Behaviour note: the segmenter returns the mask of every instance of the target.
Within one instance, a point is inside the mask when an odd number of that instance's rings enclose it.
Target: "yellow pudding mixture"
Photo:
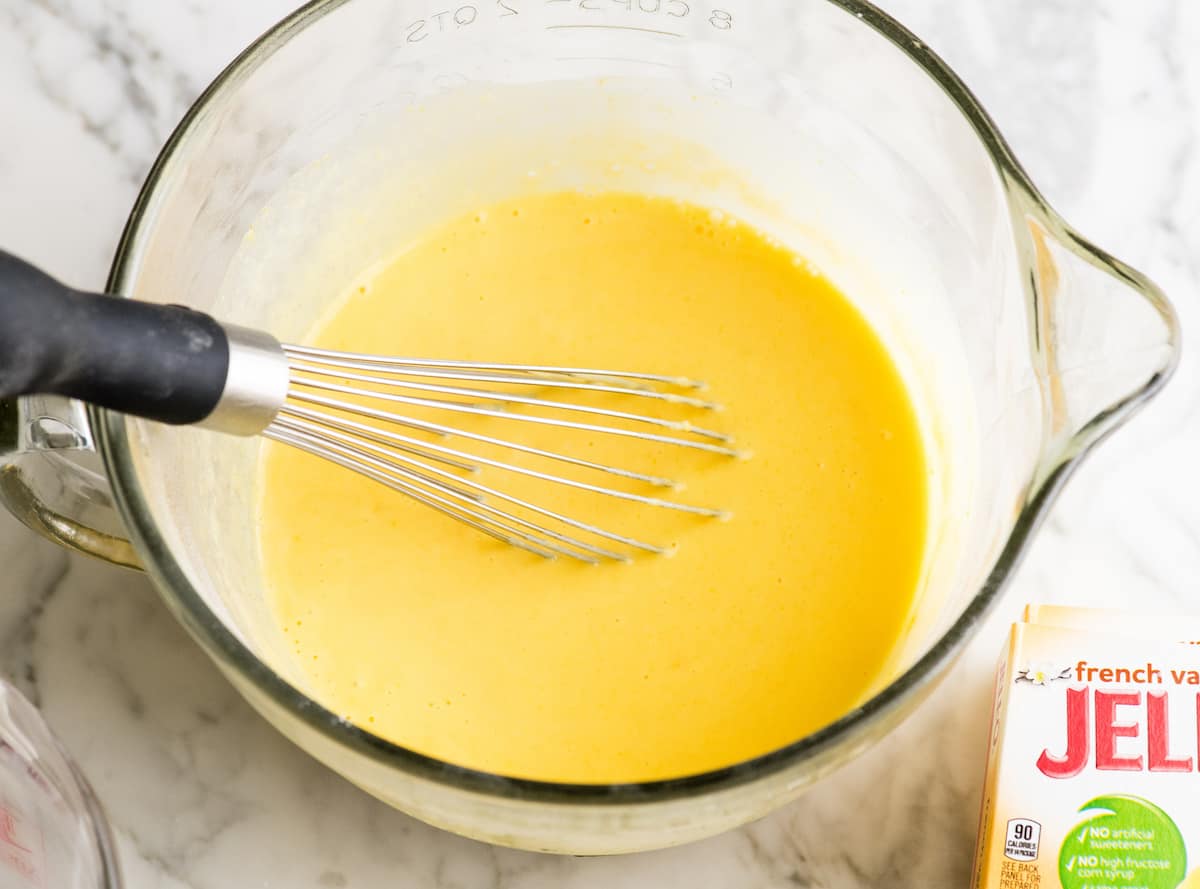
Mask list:
[[[597,524],[677,547],[676,553],[596,566],[543,559],[493,540],[373,481],[287,447],[267,446],[261,476],[262,560],[277,617],[317,701],[394,743],[463,766],[523,778],[583,783],[659,780],[726,766],[786,745],[845,714],[882,682],[912,613],[927,535],[927,474],[920,432],[905,385],[880,340],[846,297],[792,254],[742,223],[685,203],[627,193],[533,195],[489,208],[440,228],[355,285],[312,343],[326,348],[391,355],[615,368],[692,376],[708,381],[721,412],[670,407],[681,418],[732,434],[753,456],[739,459],[442,412],[438,421],[592,459],[671,475],[687,485],[671,498],[730,510],[728,521],[672,513],[484,470],[480,480]]]

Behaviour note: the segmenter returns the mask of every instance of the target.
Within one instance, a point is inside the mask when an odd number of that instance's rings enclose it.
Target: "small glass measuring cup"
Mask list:
[[[781,749],[729,768],[645,784],[571,786],[476,772],[405,749],[345,721],[314,699],[276,640],[255,558],[254,445],[157,427],[46,398],[0,406],[0,496],[24,522],[68,546],[149,571],[170,608],[252,704],[299,745],[378,797],[434,824],[493,843],[591,855],[683,843],[750,820],[787,801],[895,726],[944,675],[1008,581],[1058,490],[1086,453],[1163,386],[1178,361],[1179,323],[1155,284],[1084,240],[1044,202],[970,92],[924,43],[870,5],[852,0],[489,0],[441,5],[422,0],[317,0],[287,19],[242,55],[204,94],[167,145],[138,201],[114,263],[109,289],[136,298],[187,303],[233,322],[296,340],[346,282],[437,219],[522,187],[620,187],[679,195],[735,212],[797,247],[854,298],[889,338],[929,421],[935,520],[921,611],[888,681],[842,719]],[[780,381],[780,399],[804,394],[799,381]]]
[[[118,889],[120,882],[114,845],[104,813],[90,787],[35,709],[15,688],[0,680],[0,889]]]

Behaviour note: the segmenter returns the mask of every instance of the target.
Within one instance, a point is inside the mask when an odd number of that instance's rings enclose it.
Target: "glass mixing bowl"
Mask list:
[[[286,341],[300,339],[349,280],[437,220],[523,188],[614,187],[681,195],[746,217],[806,255],[856,300],[892,346],[928,430],[933,524],[919,611],[893,674],[863,703],[832,724],[767,755],[711,772],[657,782],[600,786],[546,783],[472,771],[405,749],[346,722],[314,700],[275,636],[257,565],[254,484],[258,443],[147,424],[55,399],[32,398],[0,407],[0,495],[23,521],[67,546],[148,571],[174,613],[254,707],[301,747],[377,797],[435,825],[492,843],[568,853],[616,853],[687,842],[748,821],[793,798],[895,726],[934,686],[995,602],[1058,490],[1084,455],[1162,386],[1178,361],[1179,328],[1171,307],[1151,281],[1083,240],[1044,203],[968,89],[922,42],[872,6],[852,0],[484,0],[443,7],[416,0],[318,0],[287,18],[239,57],[200,98],[167,144],[138,199],[114,262],[109,289],[127,297],[190,304],[231,322],[270,329]]]

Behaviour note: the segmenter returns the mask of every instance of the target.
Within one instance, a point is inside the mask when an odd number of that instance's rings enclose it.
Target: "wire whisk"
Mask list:
[[[55,393],[132,415],[176,425],[196,425],[242,436],[261,435],[357,472],[493,538],[548,558],[561,556],[585,562],[628,561],[635,552],[666,554],[670,547],[552,507],[508,485],[517,478],[703,518],[727,518],[725,509],[675,500],[681,484],[663,473],[581,456],[569,447],[522,440],[519,429],[631,441],[672,453],[699,452],[720,459],[746,456],[728,435],[676,416],[710,414],[719,406],[703,397],[703,385],[686,377],[566,367],[373,356],[281,344],[268,333],[222,323],[191,309],[74,291],[20,260],[0,250],[0,397]],[[490,433],[501,420],[506,433]]]

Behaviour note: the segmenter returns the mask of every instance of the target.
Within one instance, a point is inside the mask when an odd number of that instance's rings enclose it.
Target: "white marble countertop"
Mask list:
[[[1056,507],[1003,604],[953,679],[890,739],[794,804],[747,828],[684,848],[612,859],[568,859],[500,850],[448,835],[387,809],[303,755],[249,709],[169,615],[144,578],[67,555],[0,515],[0,670],[34,698],[93,782],[112,817],[129,886],[138,889],[242,887],[426,887],[440,889],[572,887],[893,889],[965,886],[974,840],[991,667],[1005,625],[1027,599],[1120,604],[1136,600],[1150,608],[1200,611],[1200,362],[1192,352],[1168,392],[1085,466]],[[1087,235],[1156,279],[1176,301],[1187,329],[1200,329],[1200,54],[1200,4],[1187,0],[887,0],[884,5],[941,53],[979,95],[1051,201]],[[100,286],[137,188],[166,135],[194,97],[235,53],[288,9],[289,0],[0,0],[0,243],[81,286]]]

